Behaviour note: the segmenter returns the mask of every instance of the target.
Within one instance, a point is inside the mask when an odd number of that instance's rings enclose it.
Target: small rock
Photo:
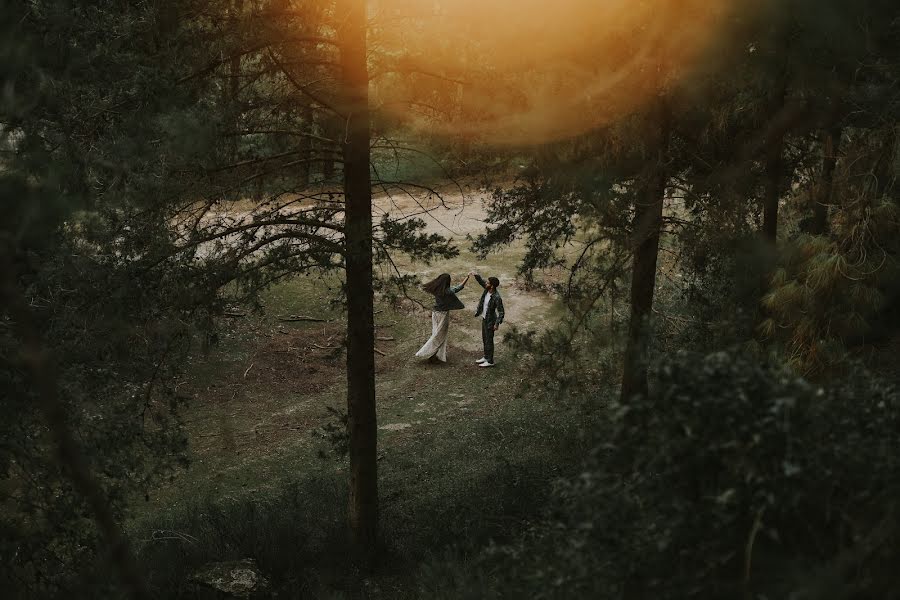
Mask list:
[[[208,563],[192,576],[191,581],[198,585],[199,598],[243,598],[247,599],[267,597],[269,590],[269,583],[259,570],[252,558],[243,560]]]

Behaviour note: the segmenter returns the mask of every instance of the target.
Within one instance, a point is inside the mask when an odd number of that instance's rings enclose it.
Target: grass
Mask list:
[[[566,473],[557,466],[582,453],[577,436],[571,436],[572,421],[562,414],[547,420],[547,406],[521,398],[516,405],[465,423],[448,423],[416,436],[406,430],[383,434],[381,444],[386,456],[379,462],[385,559],[373,578],[386,597],[416,597],[418,570],[424,565],[452,561],[463,562],[491,540],[503,540],[516,534],[524,520],[538,513],[554,476]],[[157,576],[156,589],[161,596],[178,597],[188,574],[207,561],[253,557],[263,571],[288,594],[314,593],[314,597],[356,597],[364,591],[367,579],[345,557],[349,555],[344,524],[346,474],[341,461],[330,460],[313,469],[282,474],[281,480],[261,491],[192,498],[157,514],[152,528],[191,538],[148,542],[141,557]],[[143,539],[150,538],[145,524]],[[510,398],[494,398],[498,404]]]
[[[416,567],[447,553],[461,559],[490,541],[514,534],[522,520],[539,511],[551,479],[582,450],[571,416],[537,395],[518,396],[516,382],[522,375],[511,362],[487,372],[470,364],[476,353],[459,350],[450,365],[426,366],[393,356],[410,356],[419,342],[420,322],[401,318],[390,332],[399,341],[384,362],[378,384],[381,457],[379,461],[383,536],[391,559],[375,580],[386,597],[414,596]],[[195,449],[195,465],[156,497],[155,506],[133,524],[132,531],[145,541],[142,557],[160,579],[155,588],[160,596],[179,597],[190,572],[208,561],[252,557],[286,593],[314,593],[319,597],[353,597],[363,593],[367,580],[342,558],[347,555],[344,520],[347,473],[344,459],[320,459],[316,453],[328,446],[305,431],[257,445],[257,440],[234,439],[229,452],[207,445],[202,453]],[[342,406],[344,385],[340,377],[313,397],[249,398],[255,404],[278,408],[303,406],[323,423],[328,420],[323,406]],[[219,406],[194,406],[193,435],[217,424]],[[247,352],[220,355],[219,368],[228,368]],[[235,431],[247,427],[261,416],[257,413],[231,425]],[[174,539],[152,541],[154,531],[178,532]],[[300,325],[297,330],[314,330],[315,325]],[[207,365],[207,375],[216,372],[215,365]]]
[[[514,537],[525,521],[539,514],[553,478],[573,472],[589,444],[578,436],[584,420],[535,391],[522,394],[520,383],[529,376],[498,335],[498,367],[480,370],[473,363],[480,355],[480,324],[471,313],[481,290],[474,283],[460,294],[469,309],[452,313],[449,364],[431,366],[412,357],[430,333],[430,314],[406,303],[398,306],[378,303],[376,321],[380,347],[387,356],[376,356],[381,527],[386,558],[377,572],[364,574],[348,558],[345,513],[348,474],[346,460],[330,454],[331,446],[319,433],[336,418],[327,409],[345,406],[344,355],[339,343],[344,328],[341,308],[328,305],[338,281],[300,277],[280,283],[262,296],[263,313],[226,321],[218,348],[208,356],[193,357],[181,389],[192,397],[184,416],[191,442],[192,466],[152,492],[135,512],[129,527],[158,597],[185,597],[193,593],[187,581],[190,574],[209,561],[254,558],[275,587],[289,597],[420,597],[417,580],[437,564],[464,564],[490,541]],[[508,323],[529,327],[544,325],[561,310],[550,296],[516,287],[513,275],[523,248],[514,246],[480,264],[467,252],[438,268],[458,273],[474,268],[502,276]],[[330,322],[280,322],[279,315],[312,315]],[[407,262],[401,268],[425,277],[436,268]]]
[[[593,426],[592,419],[542,395],[538,384],[526,392],[519,385],[531,376],[499,336],[497,369],[474,368],[479,352],[479,325],[468,310],[453,313],[449,365],[424,365],[412,357],[429,333],[429,313],[407,305],[378,304],[378,336],[394,338],[376,343],[387,354],[377,358],[382,559],[374,571],[363,570],[352,558],[345,523],[348,474],[346,459],[329,454],[332,446],[318,432],[336,419],[327,408],[341,409],[345,404],[344,353],[338,348],[344,325],[342,309],[328,304],[340,282],[299,276],[267,291],[262,298],[264,312],[228,322],[214,354],[193,359],[183,388],[193,397],[185,416],[192,444],[193,465],[156,490],[135,514],[129,529],[152,581],[154,597],[194,597],[188,577],[206,562],[254,558],[281,597],[348,598],[481,598],[494,581],[480,560],[491,543],[520,540],[529,523],[541,519],[554,477],[574,476],[594,441],[581,436]],[[515,273],[524,248],[516,245],[481,261],[465,249],[464,236],[483,226],[480,204],[451,198],[460,212],[444,211],[444,224],[428,221],[429,230],[453,236],[463,248],[458,257],[433,266],[399,260],[401,271],[418,273],[423,280],[446,270],[457,281],[471,269],[501,277],[509,326],[534,327],[554,322],[564,311],[554,299],[516,284]],[[679,306],[676,286],[664,281],[657,304]],[[279,315],[304,314],[327,319],[326,323],[280,322]],[[471,310],[480,292],[474,283],[460,295]],[[545,274],[558,280],[566,273]]]

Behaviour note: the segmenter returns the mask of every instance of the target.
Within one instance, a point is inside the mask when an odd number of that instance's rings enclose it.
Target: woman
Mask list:
[[[432,335],[425,344],[415,355],[421,358],[428,358],[430,362],[446,362],[447,346],[449,323],[449,311],[466,308],[455,294],[463,289],[470,276],[467,276],[461,285],[451,287],[451,276],[445,272],[423,286],[424,290],[434,295],[435,303],[432,314]]]

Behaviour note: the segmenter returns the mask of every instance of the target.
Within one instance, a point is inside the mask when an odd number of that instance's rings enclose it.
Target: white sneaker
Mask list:
[[[480,358],[475,361],[476,363],[477,364],[481,364],[487,361],[485,360],[487,359],[483,358],[484,357]]]
[[[479,363],[479,367],[491,367],[495,366],[494,363],[492,363],[485,361],[486,362]]]

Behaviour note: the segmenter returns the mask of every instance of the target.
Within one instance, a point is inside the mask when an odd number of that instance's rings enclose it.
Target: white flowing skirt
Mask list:
[[[432,311],[432,332],[431,336],[420,350],[416,354],[417,357],[424,358],[429,358],[435,355],[441,362],[446,362],[447,358],[448,333],[450,318],[450,311]]]

